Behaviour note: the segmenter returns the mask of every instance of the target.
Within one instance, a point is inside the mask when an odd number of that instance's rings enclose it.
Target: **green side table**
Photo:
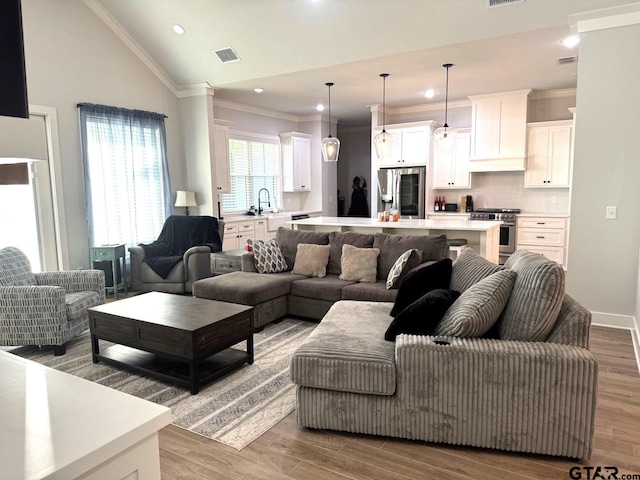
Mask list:
[[[117,299],[119,288],[123,288],[124,294],[127,295],[127,288],[125,276],[125,244],[116,244],[112,245],[106,245],[90,247],[90,256],[92,268],[95,268],[95,261],[110,261],[112,265],[112,270],[113,282],[111,287],[106,287],[107,291],[113,289],[115,299]],[[121,280],[119,283],[117,277],[118,267],[120,266],[121,261]]]

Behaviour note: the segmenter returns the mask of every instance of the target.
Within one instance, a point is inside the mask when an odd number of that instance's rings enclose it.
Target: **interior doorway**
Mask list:
[[[7,184],[0,179],[0,221],[3,227],[0,231],[0,247],[15,246],[23,251],[29,258],[33,271],[59,270],[63,268],[63,246],[61,235],[58,195],[55,188],[56,182],[55,174],[59,172],[57,144],[57,131],[55,109],[44,107],[30,107],[31,114],[29,119],[0,117],[0,163],[5,164],[19,163],[28,166],[28,176],[26,180]]]

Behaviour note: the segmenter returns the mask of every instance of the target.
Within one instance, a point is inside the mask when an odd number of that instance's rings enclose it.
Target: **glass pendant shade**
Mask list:
[[[328,103],[329,117],[329,133],[328,137],[323,138],[321,144],[321,149],[324,162],[337,162],[339,153],[340,146],[340,142],[338,138],[332,137],[331,132],[332,125],[331,120],[331,88],[334,84],[330,82],[324,84],[328,87],[329,93],[329,99]]]
[[[439,159],[453,160],[455,157],[455,152],[457,132],[453,129],[446,127],[440,127],[434,132],[435,144],[435,151]]]
[[[338,138],[333,137],[330,135],[322,140],[321,148],[324,162],[337,162],[339,153],[340,146],[340,142]]]
[[[392,159],[397,150],[396,141],[397,143],[396,135],[386,131],[386,78],[390,75],[387,73],[383,73],[379,75],[383,80],[383,95],[382,112],[383,116],[382,131],[374,136],[374,146],[378,159]]]
[[[390,133],[383,129],[380,133],[376,134],[374,138],[374,146],[378,159],[392,159],[397,149],[397,137],[394,133]]]

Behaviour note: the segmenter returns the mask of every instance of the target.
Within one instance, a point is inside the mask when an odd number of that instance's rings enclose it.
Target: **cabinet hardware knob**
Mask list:
[[[545,222],[537,222],[538,225],[544,225],[547,223]]]
[[[536,236],[537,239],[543,239],[546,237],[542,236]]]

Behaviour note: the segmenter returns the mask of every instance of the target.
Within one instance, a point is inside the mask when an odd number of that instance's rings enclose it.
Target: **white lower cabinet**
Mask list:
[[[539,253],[563,266],[566,266],[567,232],[567,225],[568,219],[564,217],[518,217],[517,242],[517,249],[526,249],[533,252]]]
[[[225,251],[245,248],[248,239],[255,240],[255,225],[254,221],[243,221],[241,222],[227,222],[224,227],[223,250]]]

